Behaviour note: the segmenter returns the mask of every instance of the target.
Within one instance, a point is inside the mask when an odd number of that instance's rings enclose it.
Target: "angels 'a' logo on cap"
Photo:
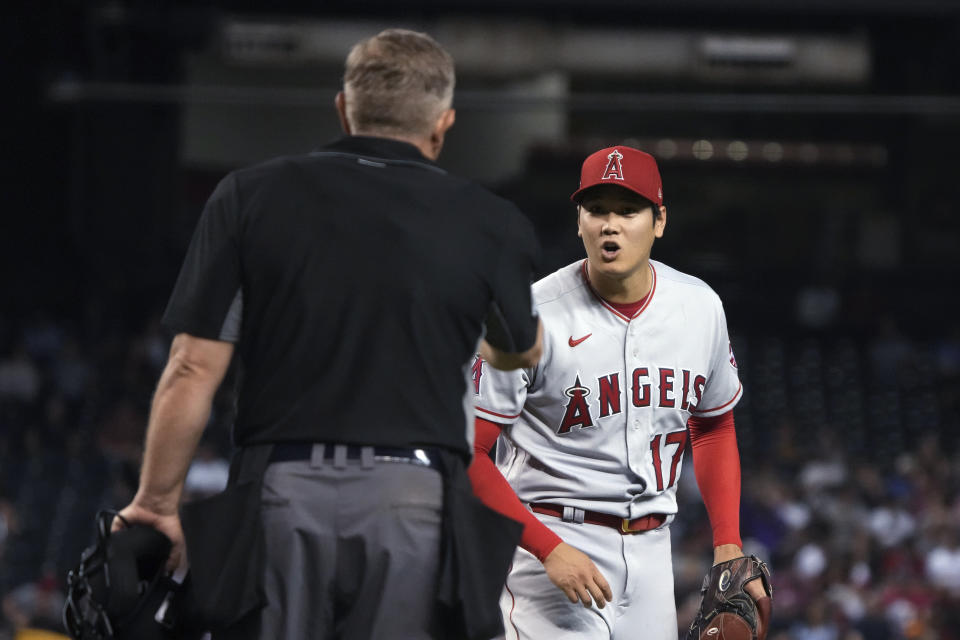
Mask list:
[[[601,180],[615,179],[618,180],[624,180],[621,162],[623,155],[617,150],[615,149],[607,156],[608,162],[601,177]]]

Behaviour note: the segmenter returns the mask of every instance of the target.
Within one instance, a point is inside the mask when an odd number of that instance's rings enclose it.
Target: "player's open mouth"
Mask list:
[[[614,260],[618,256],[620,249],[619,245],[615,242],[611,241],[606,241],[601,246],[601,254],[604,260]]]

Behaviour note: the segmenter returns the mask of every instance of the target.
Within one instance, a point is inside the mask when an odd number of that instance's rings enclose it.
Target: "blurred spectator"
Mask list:
[[[776,511],[780,521],[786,525],[790,530],[800,530],[805,528],[810,522],[812,515],[810,505],[800,498],[796,487],[792,486],[783,486],[783,493]]]
[[[821,576],[826,569],[828,564],[828,559],[825,550],[819,543],[811,541],[805,544],[799,548],[794,556],[793,569],[796,575],[802,580],[808,582],[812,582]]]
[[[60,588],[55,574],[48,570],[36,581],[23,584],[12,589],[2,600],[2,609],[5,616],[17,630],[25,628],[58,629],[62,628],[61,615],[65,600],[64,594]]]
[[[843,581],[841,576],[837,578],[830,581],[830,585],[825,594],[828,602],[833,606],[847,623],[857,623],[866,616],[866,605],[863,591],[858,588]]]
[[[788,531],[787,527],[781,518],[779,511],[786,491],[783,485],[768,471],[758,466],[755,472],[744,475],[745,490],[741,502],[741,530],[768,549],[777,549]]]
[[[796,623],[790,630],[790,640],[839,640],[839,634],[837,626],[828,618],[831,608],[823,598],[816,598],[807,607],[804,619]]]
[[[925,573],[931,584],[948,592],[951,596],[960,598],[960,534],[955,527],[944,526],[939,529],[937,544],[928,552],[925,562]]]
[[[15,346],[12,353],[7,357],[0,359],[0,401],[7,400],[14,400],[26,403],[32,403],[37,397],[40,390],[41,380],[40,371],[24,345],[22,343]]]
[[[894,547],[905,542],[916,533],[916,522],[912,515],[898,502],[891,499],[873,509],[869,516],[869,524],[870,530],[876,540],[884,547]]]
[[[844,484],[847,478],[847,465],[842,456],[842,452],[835,448],[831,449],[821,449],[823,454],[805,464],[801,471],[799,479],[801,484],[806,491],[815,493],[839,487]]]

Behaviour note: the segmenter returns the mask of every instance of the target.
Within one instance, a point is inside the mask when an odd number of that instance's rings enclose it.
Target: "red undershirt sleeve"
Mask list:
[[[499,435],[501,428],[499,424],[476,417],[475,426],[474,460],[467,470],[476,496],[485,504],[498,512],[522,523],[524,528],[520,546],[537,557],[542,562],[553,549],[562,542],[561,538],[535,517],[520,501],[510,485],[490,458],[489,454]]]
[[[724,544],[735,544],[742,547],[739,529],[739,511],[741,470],[732,410],[715,417],[690,417],[688,423],[695,475],[712,528],[714,547]]]

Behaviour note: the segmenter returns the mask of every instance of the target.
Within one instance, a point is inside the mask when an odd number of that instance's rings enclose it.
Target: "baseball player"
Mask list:
[[[743,394],[720,299],[706,283],[649,258],[654,241],[663,235],[667,217],[658,168],[652,155],[621,145],[596,152],[583,162],[579,189],[571,196],[578,208],[577,226],[588,256],[549,275],[534,285],[534,299],[545,328],[543,357],[536,367],[509,372],[494,370],[478,357],[472,370],[476,422],[475,459],[470,472],[476,493],[490,506],[526,524],[501,600],[507,639],[621,638],[674,639],[677,635],[669,527],[677,512],[676,491],[688,436],[692,443],[694,468],[713,529],[715,563],[742,556],[739,523],[740,468],[732,410]],[[496,441],[496,467],[487,455]]]

